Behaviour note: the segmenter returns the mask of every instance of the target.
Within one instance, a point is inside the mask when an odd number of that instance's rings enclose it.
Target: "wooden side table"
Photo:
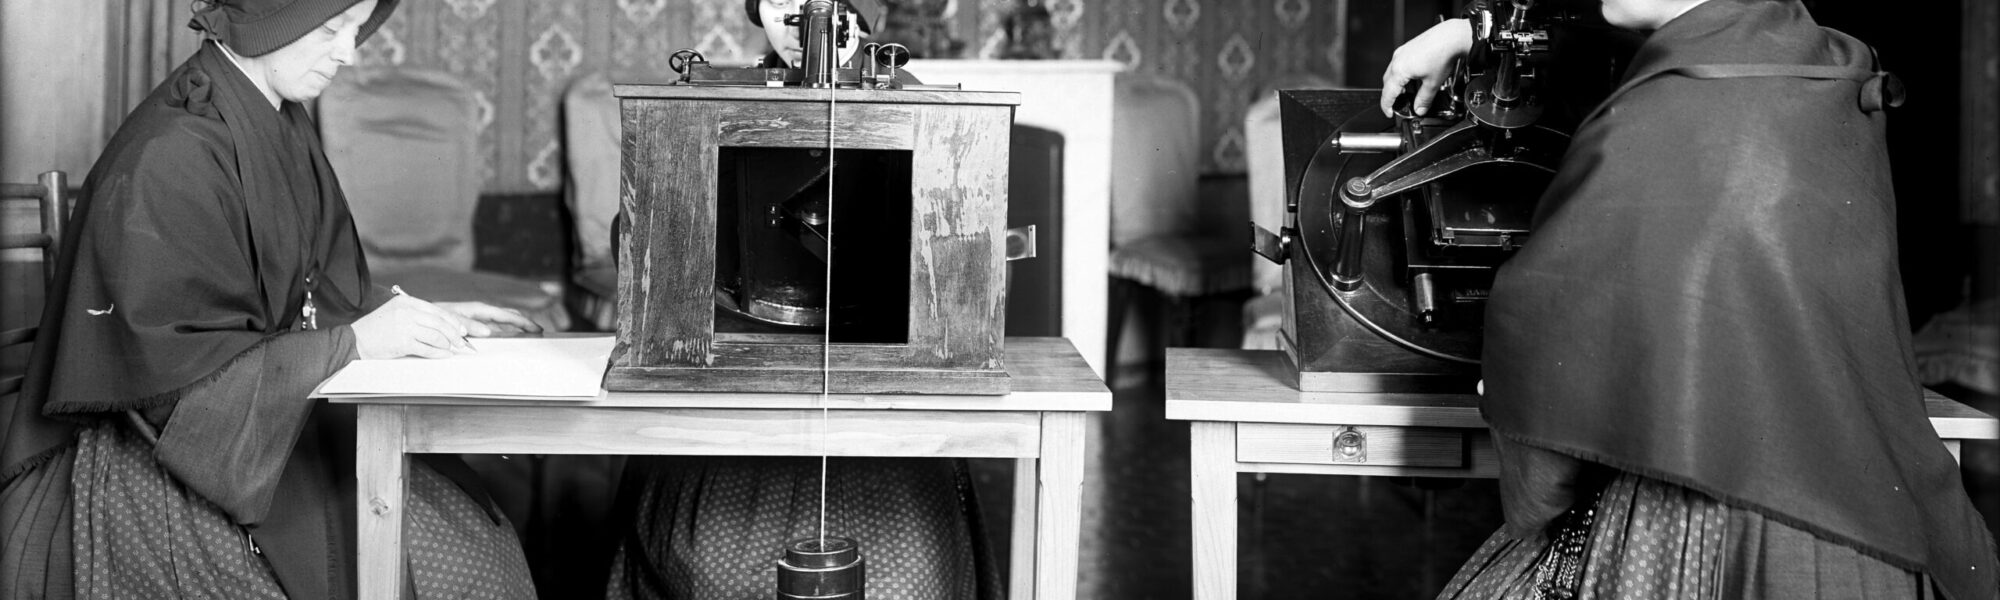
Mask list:
[[[1473,394],[1359,393],[1307,393],[1291,388],[1289,367],[1280,352],[1174,348],[1167,351],[1166,418],[1189,421],[1193,536],[1194,599],[1205,600],[1235,598],[1237,586],[1237,473],[1285,473],[1370,476],[1496,478],[1499,464]],[[1932,393],[1926,399],[1931,421],[1953,456],[1958,457],[1962,441],[2000,439],[2000,422],[1976,410]]]
[[[330,397],[330,401],[358,406],[357,466],[360,533],[357,558],[361,599],[396,599],[404,576],[402,547],[407,455],[412,453],[706,455],[763,456],[1004,457],[1017,459],[1010,592],[1013,598],[1071,600],[1076,594],[1086,413],[1112,409],[1111,394],[1073,346],[1062,338],[1014,338],[1006,341],[1006,359],[1013,392],[1004,396],[837,395],[822,400],[815,395],[762,393],[605,393],[592,400],[460,398],[454,397]]]

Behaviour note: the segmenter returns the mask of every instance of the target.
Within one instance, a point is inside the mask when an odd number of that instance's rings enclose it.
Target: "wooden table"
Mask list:
[[[1012,597],[1069,600],[1076,595],[1086,412],[1111,410],[1111,394],[1070,343],[1060,338],[1009,338],[1005,360],[1014,391],[1004,396],[866,395],[831,396],[751,393],[605,393],[591,401],[428,397],[331,397],[330,401],[358,405],[357,466],[360,530],[358,559],[360,599],[397,598],[403,582],[403,504],[409,453],[697,455],[939,457],[1016,457],[1010,589]]]
[[[1189,421],[1193,536],[1194,599],[1201,600],[1235,598],[1237,586],[1237,473],[1288,473],[1332,475],[1496,478],[1498,460],[1472,394],[1347,393],[1303,393],[1291,387],[1289,366],[1280,352],[1174,348],[1167,351],[1166,418]],[[1932,423],[1955,458],[1963,441],[2000,439],[2000,425],[1990,416],[1932,393],[1926,399]]]

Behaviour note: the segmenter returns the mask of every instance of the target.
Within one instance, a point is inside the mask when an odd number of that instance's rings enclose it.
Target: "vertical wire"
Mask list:
[[[1399,42],[1407,40],[1404,36],[1405,32],[1406,4],[1406,0],[1395,0],[1393,6],[1392,39],[1397,40]]]
[[[834,145],[836,93],[838,86],[837,80],[832,87],[827,88],[828,99],[827,142],[827,198],[824,221],[826,225],[825,239],[826,253],[824,280],[822,330],[822,387],[819,399],[822,411],[820,439],[821,451],[819,505],[819,542],[821,551],[825,550],[829,450],[828,439],[829,422],[831,333],[833,318],[832,288],[834,249],[834,202],[835,178]]]

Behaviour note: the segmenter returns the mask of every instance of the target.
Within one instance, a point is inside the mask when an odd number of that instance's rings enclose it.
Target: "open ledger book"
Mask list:
[[[312,397],[347,396],[425,396],[592,399],[598,397],[615,337],[607,336],[588,337],[543,337],[475,338],[468,340],[478,352],[439,359],[407,358],[354,361],[320,384]]]

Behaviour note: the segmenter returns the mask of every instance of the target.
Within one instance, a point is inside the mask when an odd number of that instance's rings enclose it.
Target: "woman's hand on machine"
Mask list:
[[[1399,97],[1407,94],[1411,95],[1408,106],[1412,114],[1421,115],[1426,113],[1432,100],[1451,75],[1455,62],[1469,53],[1473,36],[1469,19],[1460,18],[1442,21],[1396,49],[1384,73],[1380,104],[1385,116],[1395,116]]]

